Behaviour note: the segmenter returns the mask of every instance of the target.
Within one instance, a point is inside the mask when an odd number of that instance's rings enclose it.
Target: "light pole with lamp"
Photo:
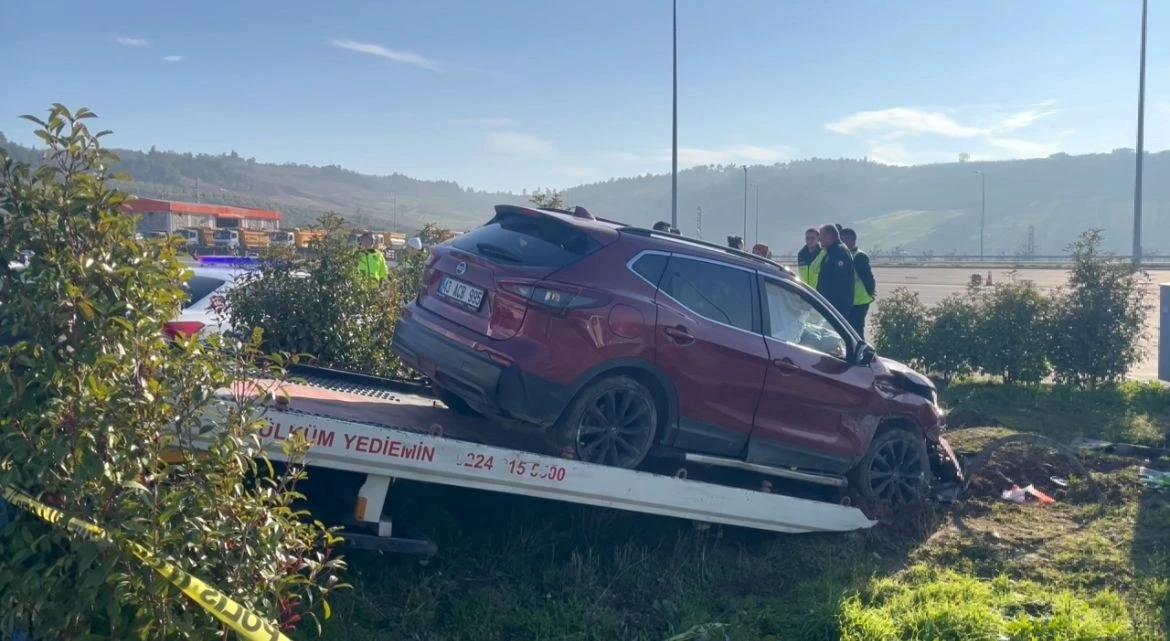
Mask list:
[[[671,194],[671,216],[672,228],[678,229],[677,202],[678,145],[677,108],[677,0],[674,0],[672,14],[672,81],[673,85],[672,92],[672,171]]]
[[[754,182],[753,186],[755,190],[755,243],[760,243],[759,234],[759,184]]]
[[[744,189],[743,222],[743,236],[745,244],[747,240],[747,221],[748,199],[748,167],[743,164],[744,178]]]
[[[979,175],[981,179],[981,205],[980,228],[980,262],[984,261],[984,236],[986,209],[986,175],[981,169],[974,172]]]
[[[1137,127],[1136,158],[1134,200],[1133,261],[1135,269],[1140,269],[1142,258],[1142,243],[1141,239],[1142,225],[1142,192],[1144,141],[1144,116],[1147,17],[1147,0],[1143,0],[1142,5],[1141,38],[1139,73],[1139,97]]]

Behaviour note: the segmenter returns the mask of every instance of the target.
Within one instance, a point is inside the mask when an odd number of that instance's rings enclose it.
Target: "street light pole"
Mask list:
[[[1134,200],[1133,263],[1135,268],[1140,268],[1142,260],[1142,243],[1141,239],[1142,225],[1142,190],[1144,143],[1144,117],[1147,19],[1147,0],[1143,0],[1142,7],[1139,85],[1136,155]]]
[[[743,217],[743,238],[746,245],[747,238],[747,216],[748,194],[748,169],[746,165],[743,165],[744,177],[744,194]]]
[[[671,194],[671,220],[673,228],[678,229],[677,202],[678,145],[677,107],[677,0],[674,0],[672,15],[672,145],[672,171]]]
[[[755,193],[755,243],[760,243],[759,234],[759,183],[754,183]]]
[[[986,176],[984,172],[980,170],[975,170],[981,179],[981,205],[980,228],[980,262],[984,261],[984,237],[986,210]]]

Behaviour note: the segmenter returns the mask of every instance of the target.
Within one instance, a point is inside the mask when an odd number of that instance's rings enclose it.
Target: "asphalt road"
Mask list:
[[[899,287],[905,287],[919,293],[921,301],[929,306],[952,294],[962,292],[966,287],[971,275],[978,271],[985,279],[989,270],[970,268],[875,267],[874,272],[878,284],[879,302],[882,292],[888,293]],[[1149,318],[1146,358],[1131,375],[1134,379],[1153,380],[1157,378],[1157,339],[1161,315],[1158,308],[1160,283],[1170,283],[1170,271],[1151,271],[1147,288],[1148,296],[1153,305]],[[1040,288],[1050,290],[1063,285],[1067,278],[1067,271],[1055,269],[1024,269],[1015,272],[1014,278],[1033,281]],[[1002,282],[1011,278],[1011,269],[991,269],[994,282]]]

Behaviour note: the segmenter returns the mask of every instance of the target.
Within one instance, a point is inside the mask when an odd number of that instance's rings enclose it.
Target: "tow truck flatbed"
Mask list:
[[[268,389],[288,401],[269,403],[259,435],[263,447],[272,460],[283,460],[280,442],[299,432],[312,444],[304,462],[310,466],[366,476],[356,499],[355,520],[370,525],[378,537],[391,537],[393,523],[382,511],[393,478],[447,485],[784,533],[841,532],[871,527],[875,523],[856,507],[686,478],[685,474],[670,475],[616,468],[533,452],[538,447],[533,436],[502,429],[485,419],[459,415],[428,397],[316,380],[313,385],[258,380],[248,389],[225,390],[212,414],[225,411],[231,394],[259,394]]]

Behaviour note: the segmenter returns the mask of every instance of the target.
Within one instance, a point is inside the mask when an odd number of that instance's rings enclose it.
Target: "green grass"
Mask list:
[[[396,486],[393,513],[422,525],[440,545],[440,555],[428,562],[350,552],[352,590],[338,597],[324,638],[343,640],[612,640],[951,639],[1165,639],[1170,626],[1170,496],[1143,491],[1137,483],[1137,461],[1102,455],[1088,461],[1106,501],[1100,502],[1084,480],[1073,478],[1067,491],[1044,485],[1059,498],[1053,507],[1017,506],[996,498],[1002,484],[997,478],[973,483],[974,495],[961,506],[930,508],[862,533],[788,536],[721,527],[698,528],[686,522],[436,486]],[[1081,434],[1112,438],[1119,434],[1159,438],[1170,410],[1170,392],[1130,385],[1111,392],[1076,393],[974,385],[952,387],[946,394],[1007,424],[1034,427],[1062,439]],[[1002,452],[995,469],[1010,476],[1049,467],[1068,478],[1058,459],[1023,450]],[[971,451],[1009,428],[964,430],[953,435],[958,448]],[[1047,424],[1043,416],[1059,417],[1059,428]]]

